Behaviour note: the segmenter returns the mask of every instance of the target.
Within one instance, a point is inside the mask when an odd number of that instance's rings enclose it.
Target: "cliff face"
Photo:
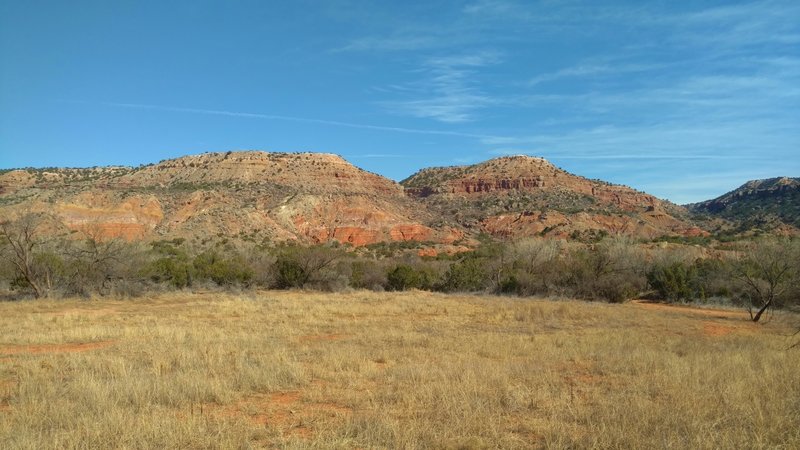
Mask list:
[[[425,169],[402,182],[408,195],[421,201],[448,217],[450,221],[495,235],[506,236],[548,235],[556,237],[579,236],[586,233],[605,233],[652,237],[665,234],[696,235],[704,233],[679,216],[686,214],[681,208],[627,187],[591,180],[571,174],[556,167],[544,159],[525,156],[514,156],[499,158],[471,166]]]

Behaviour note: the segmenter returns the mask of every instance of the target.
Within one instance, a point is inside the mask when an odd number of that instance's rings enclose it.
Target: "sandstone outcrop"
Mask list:
[[[558,168],[543,158],[524,156],[511,156],[494,159],[475,165],[425,169],[402,182],[408,195],[425,203],[453,222],[497,236],[507,237],[539,235],[557,237],[578,236],[582,233],[624,234],[650,238],[666,234],[690,235],[705,233],[685,220],[685,212],[681,208],[625,186],[614,185],[577,176]]]

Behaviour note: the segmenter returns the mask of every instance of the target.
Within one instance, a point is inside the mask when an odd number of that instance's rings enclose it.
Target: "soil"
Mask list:
[[[288,391],[269,394],[255,394],[245,398],[234,404],[225,406],[209,405],[204,406],[214,416],[221,418],[244,418],[256,425],[264,427],[271,426],[280,430],[284,436],[293,436],[305,439],[311,438],[314,433],[313,425],[317,417],[344,417],[352,414],[353,410],[345,406],[327,402],[313,402],[305,401],[299,391]]]

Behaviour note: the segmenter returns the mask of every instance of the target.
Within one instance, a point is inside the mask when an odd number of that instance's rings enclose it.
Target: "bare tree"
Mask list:
[[[41,247],[43,241],[40,235],[40,230],[46,219],[46,215],[34,213],[26,213],[15,221],[3,220],[0,224],[0,239],[6,248],[11,262],[14,267],[17,276],[21,277],[33,290],[36,298],[47,296],[49,289],[49,276],[42,279],[40,271],[37,270],[36,257],[37,250]]]
[[[800,260],[800,246],[796,240],[772,238],[751,243],[734,264],[734,274],[743,286],[745,295],[749,300],[748,311],[753,322],[758,322],[764,313],[781,301],[783,294],[787,292],[798,279],[798,260]],[[753,307],[757,308],[754,315]]]
[[[104,239],[99,235],[87,233],[87,238],[82,242],[69,246],[67,252],[71,265],[69,269],[72,288],[73,292],[84,293],[95,291],[102,293],[108,290],[108,284],[119,277],[119,266],[123,263],[126,256],[126,244],[118,238]]]
[[[550,239],[538,238],[524,238],[510,244],[511,260],[518,277],[519,289],[521,293],[528,295],[532,294],[547,293],[552,290],[558,274],[558,268],[556,264],[563,247],[562,242]]]
[[[342,258],[342,250],[337,247],[329,245],[318,245],[310,247],[289,246],[284,247],[277,252],[275,286],[280,289],[297,288],[307,287],[310,283],[318,283],[327,281],[336,274],[327,271]]]

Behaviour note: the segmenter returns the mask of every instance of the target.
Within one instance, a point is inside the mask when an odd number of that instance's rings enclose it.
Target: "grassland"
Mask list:
[[[207,293],[161,295],[138,300],[73,300],[0,303],[0,448],[586,448],[800,448],[800,350],[787,350],[789,330],[798,317],[779,313],[765,324],[751,324],[743,313],[630,303],[619,305],[578,302],[447,295],[418,292],[383,294],[364,292],[333,294],[297,292],[255,292],[238,295]]]

